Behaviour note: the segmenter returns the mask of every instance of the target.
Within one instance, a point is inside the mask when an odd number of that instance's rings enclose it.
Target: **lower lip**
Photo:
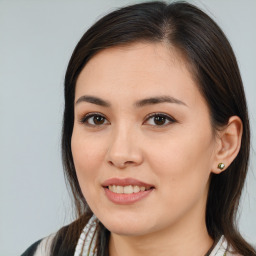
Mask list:
[[[126,194],[120,193],[120,194],[112,192],[108,188],[104,188],[105,192],[106,195],[108,199],[114,203],[119,204],[125,205],[128,204],[132,204],[141,200],[148,196],[153,190],[154,189],[150,189],[145,191],[141,191],[136,193]]]

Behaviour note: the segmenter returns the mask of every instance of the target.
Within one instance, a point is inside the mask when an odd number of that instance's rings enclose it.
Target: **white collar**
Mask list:
[[[227,242],[224,236],[221,236],[221,237],[216,245],[212,251],[209,256],[227,256],[225,255],[229,256],[226,254],[227,248]]]
[[[96,256],[96,248],[95,248],[97,236],[96,231],[97,224],[98,222],[97,218],[93,215],[87,224],[84,228],[80,236],[77,244],[76,247],[74,256]]]

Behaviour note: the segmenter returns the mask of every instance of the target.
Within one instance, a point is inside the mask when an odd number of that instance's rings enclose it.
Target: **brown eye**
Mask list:
[[[105,118],[101,116],[94,116],[93,119],[94,124],[98,125],[102,125],[104,122]]]
[[[155,124],[157,125],[161,125],[165,124],[166,120],[166,118],[162,116],[155,116],[154,119]]]
[[[104,125],[108,123],[107,119],[103,116],[99,114],[89,114],[87,115],[80,120],[80,122],[89,126],[100,126]]]
[[[170,116],[165,114],[160,114],[154,113],[156,114],[152,114],[147,118],[146,123],[153,126],[165,126],[170,124],[176,122],[176,120]]]

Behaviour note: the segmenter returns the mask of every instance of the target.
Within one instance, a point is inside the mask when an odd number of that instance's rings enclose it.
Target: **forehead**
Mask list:
[[[129,45],[112,47],[101,51],[94,56],[86,65],[79,75],[76,86],[76,98],[84,94],[96,94],[100,96],[117,96],[120,98],[136,98],[151,96],[156,94],[170,94],[183,100],[189,95],[190,101],[200,97],[198,88],[188,68],[188,64],[179,52],[163,43],[134,43]]]

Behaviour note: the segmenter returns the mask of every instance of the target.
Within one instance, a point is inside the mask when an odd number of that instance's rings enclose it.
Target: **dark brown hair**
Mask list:
[[[199,90],[207,102],[210,112],[213,130],[215,130],[226,125],[231,116],[239,116],[243,124],[243,132],[240,152],[230,166],[222,173],[218,175],[212,174],[210,178],[210,184],[206,209],[206,223],[209,235],[216,241],[222,234],[237,253],[244,255],[256,255],[254,250],[241,236],[237,229],[236,216],[240,198],[247,172],[250,144],[250,133],[246,101],[242,82],[237,62],[230,44],[222,31],[212,19],[198,8],[185,2],[176,2],[169,4],[162,2],[147,2],[125,7],[112,12],[99,20],[86,32],[78,43],[71,57],[65,76],[65,105],[62,136],[62,153],[65,175],[72,192],[77,213],[77,220],[73,223],[58,232],[59,236],[63,236],[65,246],[74,247],[84,226],[92,215],[91,211],[80,189],[73,161],[71,149],[71,139],[74,121],[74,100],[76,81],[79,74],[88,61],[98,52],[104,49],[119,45],[124,45],[139,41],[148,42],[164,42],[170,45],[184,56],[191,69],[192,74],[198,85]],[[99,223],[98,242],[98,255],[108,255],[108,244],[109,232]],[[54,255],[65,255],[54,251],[54,245],[52,251]]]

